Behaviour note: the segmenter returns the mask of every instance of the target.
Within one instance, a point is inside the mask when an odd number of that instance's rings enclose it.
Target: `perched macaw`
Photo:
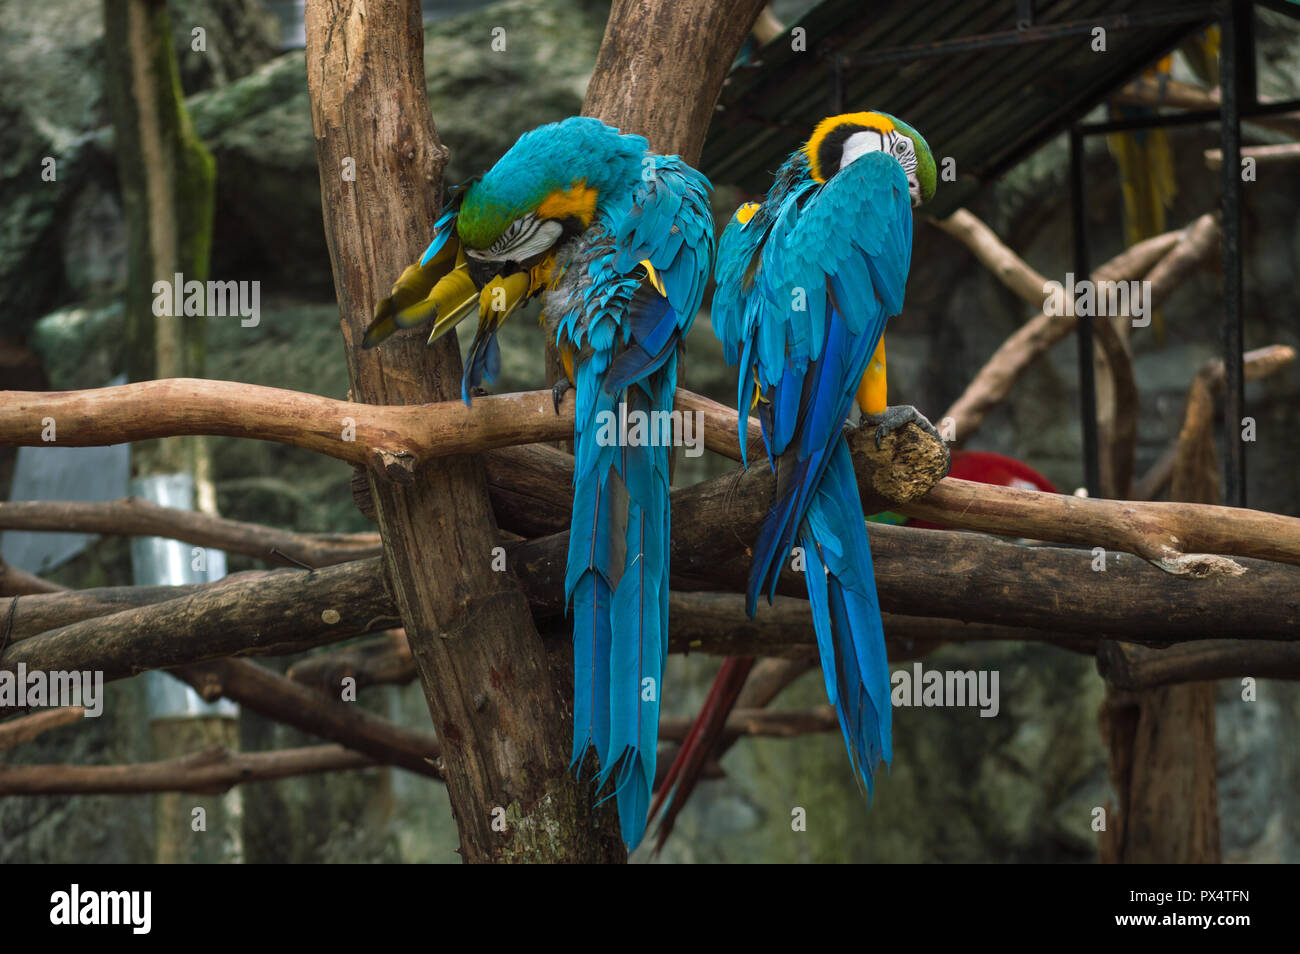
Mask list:
[[[525,133],[486,175],[457,191],[435,226],[435,237],[419,262],[406,270],[387,299],[379,303],[363,344],[370,347],[397,329],[435,320],[430,343],[476,309],[480,320],[464,369],[463,396],[499,371],[496,331],[520,302],[541,293],[544,324],[554,336],[576,395],[574,500],[565,587],[573,616],[575,669],[573,763],[580,766],[592,746],[599,760],[598,787],[613,779],[623,836],[631,850],[643,837],[655,771],[659,710],[668,634],[670,441],[653,427],[636,429],[637,414],[672,411],[679,347],[700,306],[715,250],[708,180],[678,157],[654,154],[642,136],[625,135],[593,118],[572,118]],[[633,421],[626,434],[614,422]]]
[[[884,112],[859,112],[827,118],[816,127],[810,139],[783,164],[764,202],[742,206],[720,240],[712,320],[729,364],[739,364],[738,404],[744,445],[744,411],[756,409],[777,483],[775,497],[755,544],[746,607],[752,617],[760,594],[773,595],[782,568],[796,543],[804,549],[806,581],[828,696],[836,709],[853,768],[870,792],[875,764],[891,758],[889,676],[865,522],[844,428],[855,399],[876,428],[876,440],[909,420],[930,426],[912,407],[887,408],[882,336],[886,320],[902,310],[912,246],[912,207],[932,197],[936,183],[935,163],[926,142],[914,129]]]

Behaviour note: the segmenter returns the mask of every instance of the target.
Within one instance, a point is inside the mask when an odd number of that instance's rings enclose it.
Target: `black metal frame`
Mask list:
[[[1072,207],[1077,218],[1085,211],[1082,143],[1085,136],[1132,130],[1215,122],[1220,123],[1224,318],[1221,332],[1226,382],[1223,418],[1224,449],[1223,472],[1223,499],[1228,506],[1246,506],[1246,444],[1241,438],[1245,405],[1244,378],[1244,297],[1241,236],[1241,120],[1248,117],[1300,110],[1300,100],[1267,104],[1258,103],[1254,33],[1254,0],[1221,0],[1217,12],[1221,33],[1220,56],[1220,109],[1190,111],[1135,119],[1073,125],[1070,130]],[[1081,320],[1076,328],[1079,352],[1081,412],[1088,493],[1095,495],[1099,489],[1099,462],[1091,324]],[[1076,274],[1088,274],[1084,269],[1089,258],[1086,228],[1076,222],[1074,235]]]
[[[1222,214],[1224,293],[1223,351],[1226,371],[1226,395],[1224,405],[1224,500],[1229,506],[1245,506],[1245,444],[1240,438],[1244,406],[1242,245],[1241,241],[1241,120],[1247,118],[1300,110],[1300,100],[1262,104],[1257,99],[1253,9],[1256,3],[1300,19],[1300,7],[1280,0],[1215,0],[1209,3],[1183,3],[1180,7],[1054,24],[1035,23],[1035,0],[1015,0],[1015,30],[884,49],[849,58],[833,52],[829,58],[831,112],[843,112],[844,70],[887,62],[906,61],[1089,33],[1098,26],[1112,29],[1219,22],[1221,30],[1220,67],[1221,107],[1217,110],[1190,110],[1138,118],[1085,123],[1081,117],[1112,91],[1104,90],[1085,109],[1067,117],[1070,146],[1070,177],[1074,272],[1078,281],[1091,275],[1086,213],[1085,143],[1088,136],[1124,131],[1216,122],[1220,124],[1222,157]],[[1082,435],[1086,489],[1091,496],[1100,494],[1100,465],[1092,323],[1080,320],[1077,324]]]

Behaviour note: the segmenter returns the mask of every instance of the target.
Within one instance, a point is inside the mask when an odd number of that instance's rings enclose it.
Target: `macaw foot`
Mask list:
[[[875,442],[878,450],[884,437],[909,423],[913,423],[943,443],[941,436],[933,424],[914,407],[909,405],[888,406],[883,413],[878,415],[862,415],[862,425],[876,425]]]
[[[567,377],[561,376],[552,387],[552,393],[555,412],[558,415],[560,411],[560,406],[565,394],[572,386]]]

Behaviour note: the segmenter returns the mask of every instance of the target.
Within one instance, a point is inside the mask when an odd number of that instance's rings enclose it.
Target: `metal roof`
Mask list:
[[[924,134],[937,160],[954,158],[957,181],[941,187],[929,211],[941,217],[971,199],[973,193],[1068,126],[1146,66],[1218,18],[1214,4],[1142,0],[944,0],[825,0],[729,75],[702,156],[701,167],[716,183],[733,183],[756,193],[765,191],[782,159],[807,139],[819,118],[837,111],[880,109],[902,118]],[[1105,52],[1093,51],[1094,28],[1105,28]],[[804,52],[791,48],[797,28],[806,30]]]

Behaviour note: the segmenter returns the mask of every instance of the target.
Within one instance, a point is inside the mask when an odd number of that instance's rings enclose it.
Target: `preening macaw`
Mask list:
[[[773,595],[782,568],[796,543],[804,549],[806,582],[828,697],[836,709],[853,768],[870,792],[875,764],[891,758],[889,676],[865,523],[848,445],[842,432],[855,399],[877,427],[876,438],[908,421],[925,422],[913,408],[887,408],[882,335],[886,320],[902,310],[912,246],[912,207],[932,197],[936,183],[935,162],[922,136],[902,121],[878,111],[828,117],[817,126],[809,140],[783,164],[764,202],[742,206],[720,240],[712,320],[729,364],[739,364],[738,407],[742,409],[741,442],[744,446],[744,411],[756,409],[777,483],[775,497],[755,543],[746,607],[752,617],[760,594]]]
[[[679,346],[700,305],[715,250],[708,180],[678,157],[653,154],[642,136],[625,135],[593,118],[572,118],[527,132],[484,176],[457,191],[435,225],[435,237],[419,262],[405,270],[389,297],[378,304],[362,344],[370,348],[397,329],[434,321],[430,344],[476,309],[480,320],[465,366],[462,391],[467,404],[473,387],[496,376],[500,359],[495,333],[520,302],[541,293],[544,323],[556,341],[576,395],[574,500],[565,587],[573,618],[575,663],[573,764],[580,767],[591,746],[599,759],[598,788],[612,779],[624,840],[634,849],[643,836],[655,771],[659,708],[668,634],[670,439],[652,426],[622,434],[612,423],[673,409]]]

